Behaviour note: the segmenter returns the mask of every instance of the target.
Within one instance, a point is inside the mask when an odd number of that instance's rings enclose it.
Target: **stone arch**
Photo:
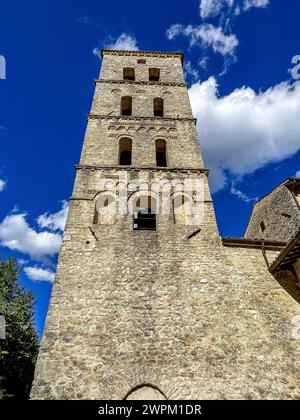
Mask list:
[[[159,194],[144,189],[140,189],[142,190],[132,193],[128,200],[128,208],[129,214],[133,215],[133,230],[148,230],[153,231],[157,230],[157,215],[159,212]]]
[[[144,197],[148,197],[151,198],[152,203],[151,204],[151,208],[154,212],[156,214],[160,213],[159,212],[159,194],[155,192],[144,189],[140,189],[137,191],[135,191],[130,194],[128,198],[128,209],[129,213],[133,214],[137,209],[137,205],[136,201]]]
[[[144,384],[136,387],[130,390],[126,395],[123,400],[141,400],[139,401],[145,400],[143,401],[152,400],[167,400],[166,396],[159,388],[149,384]]]

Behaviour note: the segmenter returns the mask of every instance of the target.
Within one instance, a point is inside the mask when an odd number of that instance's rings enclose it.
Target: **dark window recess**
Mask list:
[[[135,213],[134,214],[134,230],[156,230],[156,214],[151,213],[151,209],[140,209],[140,211]]]
[[[157,166],[162,167],[166,167],[167,165],[166,156],[164,152],[162,152],[158,151],[157,153],[156,151],[156,156]]]
[[[157,140],[156,143],[156,162],[157,166],[162,167],[167,167],[166,145],[166,144],[165,140]]]
[[[137,62],[139,64],[146,64],[146,60],[144,59],[138,59]]]
[[[135,72],[134,68],[124,68],[123,71],[123,78],[124,80],[135,81]]]
[[[122,151],[120,154],[120,165],[131,165],[131,152],[129,151]]]
[[[265,223],[262,221],[260,224],[261,232],[264,232],[266,228]]]
[[[149,81],[158,82],[159,82],[160,78],[160,70],[156,68],[150,68],[149,71]]]
[[[159,98],[155,98],[153,101],[154,111],[154,116],[157,117],[163,117],[164,115],[164,103],[163,99]]]
[[[122,97],[121,102],[121,115],[124,116],[131,116],[132,114],[132,98],[128,96],[124,96],[126,97]]]
[[[131,139],[127,138],[123,138],[120,140],[119,149],[119,165],[131,165],[132,163],[132,143]]]

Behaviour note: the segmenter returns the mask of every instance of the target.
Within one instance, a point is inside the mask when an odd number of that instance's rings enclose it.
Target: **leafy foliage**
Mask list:
[[[0,260],[0,315],[4,316],[6,325],[6,329],[5,340],[0,339],[0,399],[28,399],[34,372],[34,368],[38,351],[38,337],[34,325],[34,296],[32,292],[28,292],[18,284],[18,279],[20,271],[15,259],[10,258],[5,261]]]

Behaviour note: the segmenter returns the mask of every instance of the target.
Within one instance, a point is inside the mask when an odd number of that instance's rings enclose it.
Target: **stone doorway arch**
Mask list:
[[[139,401],[146,400],[167,400],[166,396],[157,388],[150,385],[142,385],[132,389],[125,397],[124,400],[141,400]]]

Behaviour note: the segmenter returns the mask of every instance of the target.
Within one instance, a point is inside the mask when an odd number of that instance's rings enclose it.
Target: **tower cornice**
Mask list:
[[[129,165],[131,166],[109,165],[97,165],[83,164],[75,165],[76,170],[106,170],[113,171],[111,170],[123,171],[134,172],[139,171],[160,172],[164,172],[175,173],[173,172],[182,173],[203,173],[207,175],[209,174],[209,169],[205,168],[178,167],[166,167],[146,166],[148,167],[142,166],[135,166]]]
[[[184,54],[181,52],[171,52],[149,51],[138,51],[118,50],[102,49],[101,52],[102,59],[104,55],[108,55],[127,56],[135,56],[152,57],[156,57],[173,58],[180,57],[182,64],[184,59]]]
[[[175,86],[184,87],[188,88],[188,85],[185,83],[167,82],[163,82],[143,81],[139,81],[121,80],[95,79],[95,83],[119,84],[140,85],[145,85],[156,86],[154,85],[161,86]]]
[[[189,122],[193,122],[196,126],[197,120],[196,118],[180,117],[176,118],[168,117],[162,117],[130,116],[110,115],[88,114],[87,117],[88,120],[103,119],[128,120],[127,121],[133,120],[140,121],[144,121],[148,120],[153,121],[174,121]]]

